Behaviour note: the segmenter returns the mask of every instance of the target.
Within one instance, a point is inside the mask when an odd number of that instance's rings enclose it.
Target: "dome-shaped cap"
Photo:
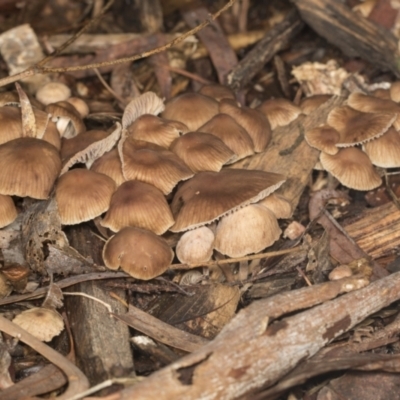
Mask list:
[[[222,100],[220,103],[220,112],[230,115],[238,124],[244,128],[251,138],[254,144],[254,151],[259,152],[264,151],[270,142],[272,133],[270,124],[266,116],[261,111],[247,107],[238,107],[236,103],[230,100]]]
[[[137,228],[129,227],[123,229],[109,239],[106,243],[103,250],[103,259],[106,266],[110,269],[115,270],[120,268],[133,277],[137,279],[147,280],[155,278],[165,272],[171,263],[174,255],[172,250],[164,239],[149,231]]]
[[[256,170],[225,169],[219,172],[200,172],[191,179],[180,186],[177,191],[171,204],[171,208],[176,222],[170,230],[174,232],[179,232],[199,227],[212,222],[234,210],[238,209],[246,205],[257,202],[270,194],[285,182],[283,175]]]
[[[188,265],[201,263],[209,261],[213,253],[213,248],[215,236],[212,230],[207,227],[203,226],[184,233],[178,242],[176,248],[176,255],[180,262]]]
[[[122,164],[117,149],[113,149],[103,155],[94,162],[90,168],[92,171],[104,174],[108,176],[113,179],[118,186],[122,184],[122,183],[126,181],[122,173]]]
[[[238,160],[248,156],[254,154],[254,144],[251,138],[245,129],[241,126],[230,116],[226,114],[218,114],[198,129],[200,132],[204,132],[212,134],[216,136],[224,142],[237,156]]]
[[[45,141],[38,139],[25,137],[10,141],[0,145],[0,194],[13,195],[21,197],[29,197],[37,199],[47,199],[61,168],[61,162],[60,157],[56,148]]]
[[[179,121],[183,123],[188,127],[190,131],[195,131],[218,113],[219,104],[216,100],[198,93],[186,93],[172,99],[166,103],[164,112],[162,113],[162,117],[167,119]]]
[[[327,119],[327,123],[338,131],[340,135],[340,139],[336,145],[338,147],[348,147],[363,143],[382,135],[387,131],[394,121],[396,117],[396,114],[384,113],[367,113],[356,110],[348,106],[341,106],[333,109],[329,114]]]
[[[183,160],[188,167],[194,172],[207,171],[220,171],[223,165],[226,164],[235,162],[237,158],[233,151],[228,148],[218,137],[211,134],[197,131],[198,132],[189,132],[174,141],[169,149]]]
[[[393,128],[392,126],[389,130],[380,137],[363,144],[363,149],[370,159],[373,164],[379,167],[386,168],[395,168],[400,167],[400,133]]]
[[[329,125],[325,124],[305,132],[305,139],[308,144],[312,147],[324,152],[332,155],[336,154],[339,150],[336,145],[340,140],[340,133],[334,128]]]
[[[137,140],[142,140],[156,144],[165,148],[168,148],[175,139],[180,137],[184,133],[188,132],[188,127],[184,124],[178,121],[169,120],[149,114],[144,114],[136,119],[127,129],[127,134]]]
[[[233,258],[242,257],[252,253],[257,253],[270,246],[280,237],[281,232],[275,216],[272,211],[262,206],[256,204],[252,204],[223,217],[219,221],[216,232],[214,248],[221,253]]]
[[[0,228],[2,228],[10,224],[17,218],[18,214],[17,210],[13,201],[11,197],[9,196],[4,195],[0,195]]]
[[[297,118],[301,113],[301,109],[293,103],[286,99],[280,98],[278,99],[270,99],[263,102],[257,109],[261,111],[268,119],[272,130],[279,126],[283,126],[287,125]]]
[[[186,180],[193,176],[193,172],[189,168],[180,158],[170,151],[156,145],[142,141],[138,141],[128,138],[123,145],[123,165],[122,169],[124,177],[128,180],[139,180],[153,185],[158,188],[166,195],[170,193],[180,180]]]
[[[329,155],[325,153],[321,153],[320,158],[321,163],[325,170],[331,173],[343,185],[356,190],[371,190],[377,187],[381,184],[381,178],[375,170],[368,156],[360,149],[352,147],[342,149],[335,155]]]
[[[131,180],[121,184],[112,197],[109,209],[106,215],[100,224],[116,232],[127,226],[133,226],[149,230],[159,235],[163,234],[173,225],[174,221],[171,211],[163,194],[159,189],[149,184],[135,180]]]
[[[116,186],[114,181],[107,176],[96,172],[84,169],[74,169],[62,175],[57,182],[55,192],[60,217],[62,225],[72,225],[91,220],[108,210],[112,194],[115,190]]]

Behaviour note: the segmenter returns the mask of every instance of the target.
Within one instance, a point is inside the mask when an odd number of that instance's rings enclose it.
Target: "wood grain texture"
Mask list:
[[[398,77],[400,78],[398,41],[392,33],[355,13],[342,2],[335,0],[293,0],[294,3],[304,21],[321,36],[339,48],[350,57],[360,57],[377,67],[392,71]]]

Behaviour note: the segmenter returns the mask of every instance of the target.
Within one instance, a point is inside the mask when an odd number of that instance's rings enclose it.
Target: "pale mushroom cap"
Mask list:
[[[112,194],[115,190],[116,186],[114,181],[107,176],[96,172],[84,169],[74,169],[62,175],[57,182],[55,192],[56,199],[62,225],[72,225],[91,220],[108,210]]]
[[[0,145],[0,194],[13,195],[21,197],[29,197],[37,199],[47,199],[61,168],[61,162],[60,157],[56,148],[45,141],[33,138],[19,138]]]
[[[257,202],[270,194],[285,182],[283,175],[256,170],[224,169],[219,172],[200,172],[191,179],[180,186],[177,191],[171,204],[171,208],[176,222],[170,230],[173,232],[179,232],[199,227],[208,224],[229,213],[246,205]]]
[[[117,186],[121,185],[122,183],[126,181],[122,173],[122,166],[117,149],[113,149],[102,156],[95,161],[90,168],[92,171],[104,174],[108,176],[114,180]]]
[[[125,142],[123,148],[123,155],[124,163],[122,169],[124,177],[128,180],[139,180],[153,185],[158,188],[166,195],[170,193],[179,181],[188,179],[193,176],[193,172],[189,168],[180,158],[170,151],[150,143],[144,145],[145,147],[139,149],[137,142],[128,138]]]
[[[11,197],[9,196],[4,195],[0,195],[0,228],[2,228],[10,224],[15,220],[18,215],[18,213],[14,203]]]
[[[171,211],[163,194],[160,190],[153,186],[143,182],[131,180],[124,183],[116,190],[111,199],[110,207],[101,223],[101,225],[110,229],[116,232],[127,226],[133,226],[149,230],[159,235],[163,234],[173,225],[174,221]]]
[[[230,115],[238,124],[244,128],[251,138],[253,142],[255,152],[259,152],[264,151],[270,142],[272,133],[270,124],[266,116],[261,111],[245,107],[240,108],[231,101],[223,100],[220,103],[220,112]]]
[[[269,121],[272,130],[279,126],[283,126],[287,125],[297,118],[301,113],[301,109],[289,100],[283,99],[270,99],[265,101],[260,105],[256,108],[259,110],[266,116]]]
[[[332,98],[332,95],[328,94],[321,94],[317,95],[314,95],[303,99],[300,104],[300,107],[303,114],[308,115],[319,107],[327,101]]]
[[[60,82],[49,82],[40,88],[36,93],[36,99],[42,103],[42,104],[46,105],[60,101],[64,101],[68,99],[71,95],[71,91],[68,86]]]
[[[172,99],[166,104],[164,112],[162,113],[162,117],[167,119],[179,121],[183,123],[188,127],[190,131],[195,131],[218,113],[219,104],[216,100],[198,93],[186,93]]]
[[[363,144],[363,149],[370,159],[373,164],[379,167],[386,168],[391,168],[400,167],[400,133],[391,127],[385,134],[378,138]]]
[[[364,152],[357,148],[350,147],[348,148],[342,149],[335,155],[329,155],[325,153],[321,153],[320,158],[321,163],[325,170],[331,173],[334,177],[338,179],[341,184],[352,189],[361,190],[371,190],[377,187],[381,184],[381,179],[375,170],[369,158]]]
[[[338,131],[332,127],[326,124],[305,132],[305,139],[308,144],[312,147],[331,155],[335,154],[340,150],[335,146],[340,140],[340,135]]]
[[[212,84],[210,85],[206,85],[202,87],[199,91],[200,94],[210,97],[218,101],[220,101],[224,99],[231,99],[236,101],[236,97],[234,92],[228,86],[217,84]]]
[[[85,118],[89,113],[89,108],[87,104],[83,99],[76,97],[71,97],[66,100],[66,101],[72,105],[78,112],[81,117],[81,118]]]
[[[399,103],[400,101],[400,81],[396,81],[391,84],[390,91],[390,97],[394,102]]]
[[[220,171],[224,164],[231,163],[237,160],[237,158],[233,151],[228,148],[217,136],[207,133],[196,131],[198,132],[189,132],[174,141],[170,147],[170,150],[178,156],[193,172],[208,171]]]
[[[286,219],[291,217],[293,212],[291,203],[284,197],[276,193],[273,193],[256,203],[267,208],[273,212],[275,216],[279,219],[283,218]]]
[[[212,134],[216,136],[238,156],[238,160],[248,156],[254,154],[254,144],[251,138],[245,129],[241,126],[230,116],[226,114],[218,114],[212,118],[206,123],[198,129],[198,131]]]
[[[361,144],[382,135],[387,131],[394,121],[396,117],[396,114],[383,113],[365,113],[354,109],[348,106],[341,106],[333,109],[329,114],[327,119],[327,123],[338,131],[340,135],[340,139],[336,146],[339,147],[346,147]]]
[[[176,255],[181,263],[190,265],[193,264],[197,264],[209,261],[212,255],[215,236],[210,228],[203,226],[184,233],[180,239],[176,247]]]
[[[18,325],[40,341],[48,342],[61,333],[64,328],[64,322],[62,317],[56,310],[41,307],[37,307],[22,312],[14,318],[12,322]]]
[[[214,248],[221,253],[234,258],[241,257],[253,253],[257,253],[270,246],[280,237],[281,232],[275,216],[270,210],[260,205],[252,204],[223,217],[218,224],[215,239]]]
[[[336,267],[329,273],[328,279],[332,281],[335,280],[337,280],[349,277],[353,275],[351,268],[347,265],[340,265]]]
[[[138,118],[127,128],[127,132],[132,138],[153,143],[168,149],[172,142],[177,138],[188,131],[188,127],[184,124],[178,121],[169,120],[149,114],[144,114]]]
[[[103,259],[106,266],[110,269],[116,270],[120,268],[133,277],[137,279],[148,280],[156,277],[165,272],[171,263],[174,255],[172,250],[164,239],[149,231],[137,228],[129,227],[123,229],[109,239],[106,243],[103,250]]]

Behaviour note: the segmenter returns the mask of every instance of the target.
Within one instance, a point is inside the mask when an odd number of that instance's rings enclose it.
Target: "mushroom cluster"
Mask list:
[[[399,85],[395,83],[389,91],[380,90],[370,95],[355,92],[350,95],[343,106],[334,108],[328,116],[327,123],[306,132],[305,138],[309,145],[321,151],[320,158],[320,163],[323,168],[334,176],[340,183],[349,188],[364,191],[373,189],[381,185],[381,178],[375,167],[390,168],[400,167],[400,108],[398,91]]]
[[[124,111],[122,122],[107,131],[87,131],[83,119],[87,111],[79,99],[71,100],[69,91],[62,85],[51,84],[36,93],[42,109],[33,109],[20,90],[20,108],[8,105],[0,107],[0,119],[10,121],[9,137],[0,146],[0,193],[1,207],[10,218],[4,221],[4,226],[17,215],[11,196],[47,199],[53,188],[62,225],[71,225],[89,221],[104,215],[99,223],[113,233],[104,246],[103,257],[106,266],[111,269],[121,268],[135,278],[150,279],[162,274],[172,262],[174,253],[163,236],[168,230],[181,233],[181,238],[176,248],[177,257],[182,262],[191,264],[209,261],[215,249],[231,258],[261,251],[277,240],[281,233],[276,219],[285,215],[273,208],[279,203],[287,212],[288,202],[271,194],[285,181],[282,175],[267,172],[223,168],[231,163],[265,149],[271,138],[271,122],[275,114],[239,106],[232,91],[221,85],[204,86],[199,93],[184,94],[173,99],[166,104],[152,92],[145,93],[129,103]],[[257,203],[268,198],[269,204]]]

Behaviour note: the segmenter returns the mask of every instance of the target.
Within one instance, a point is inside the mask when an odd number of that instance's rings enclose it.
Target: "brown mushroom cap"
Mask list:
[[[272,133],[271,131],[271,127],[268,120],[261,111],[247,107],[239,107],[233,102],[229,100],[222,100],[220,103],[220,112],[230,115],[238,124],[244,128],[251,138],[253,142],[255,152],[259,152],[264,151],[270,142]]]
[[[347,100],[347,104],[352,108],[359,111],[367,113],[391,113],[396,114],[400,112],[400,105],[393,101],[389,99],[384,99],[374,96],[365,95],[364,93],[355,92],[350,94]]]
[[[241,126],[230,116],[226,114],[218,114],[212,118],[205,124],[198,129],[198,131],[209,133],[215,135],[225,143],[237,156],[238,160],[248,156],[254,154],[254,144],[251,138],[245,129]]]
[[[270,246],[280,237],[281,232],[275,216],[271,210],[256,204],[252,204],[238,210],[221,218],[218,224],[216,232],[214,248],[221,253],[234,258],[245,256],[252,253],[257,253]]]
[[[339,150],[336,145],[340,140],[340,135],[338,131],[329,125],[325,124],[305,132],[305,139],[308,144],[312,147],[324,152],[332,155],[336,154]]]
[[[188,265],[201,263],[209,261],[213,253],[213,248],[215,236],[212,230],[207,227],[203,226],[184,233],[178,242],[176,248],[176,255],[180,262]]]
[[[400,167],[400,133],[391,127],[385,134],[378,138],[363,144],[363,149],[370,159],[373,164],[379,167],[386,168],[391,168]]]
[[[62,225],[72,225],[91,220],[108,210],[112,194],[115,190],[116,186],[114,181],[107,176],[96,172],[84,169],[74,169],[67,172],[60,177],[56,184],[55,195]]]
[[[1,131],[0,140],[0,145],[6,142],[17,138],[22,137],[22,132],[21,113],[19,107],[6,106],[0,107],[0,127]]]
[[[141,141],[137,141],[128,137],[123,146],[123,166],[122,171],[126,180],[139,180],[153,185],[161,190],[165,195],[169,194],[179,181],[188,179],[193,176],[193,172],[186,165],[183,161],[172,152],[154,144]]]
[[[320,158],[321,163],[325,170],[331,173],[334,177],[338,179],[341,184],[352,189],[361,190],[371,190],[377,187],[381,184],[381,179],[375,170],[368,156],[360,149],[352,147],[342,149],[335,155],[329,155],[325,153],[321,153]]]
[[[224,164],[235,162],[237,158],[233,151],[228,148],[217,136],[208,133],[198,132],[190,132],[175,140],[171,145],[170,150],[183,160],[188,167],[194,172],[207,171],[220,171]]]
[[[188,127],[184,124],[178,121],[169,120],[149,114],[144,114],[136,119],[127,129],[128,135],[137,140],[142,140],[153,143],[163,147],[168,148],[175,139],[188,131]]]
[[[290,101],[289,100],[278,98],[280,99],[270,99],[265,101],[260,105],[256,108],[259,110],[268,118],[272,130],[279,126],[283,126],[287,125],[298,117],[301,113],[301,109]]]
[[[220,101],[224,99],[231,99],[235,101],[236,101],[236,97],[233,91],[228,86],[217,84],[212,84],[210,85],[206,85],[201,88],[198,93],[212,98],[218,101]]]
[[[333,109],[329,114],[327,119],[327,123],[338,131],[340,135],[340,139],[336,146],[339,147],[346,147],[361,144],[382,135],[387,131],[394,121],[396,117],[396,114],[383,113],[365,113],[354,109],[348,106],[341,106]]]
[[[119,155],[117,149],[113,149],[102,156],[95,161],[89,169],[95,172],[101,173],[108,176],[114,180],[117,186],[121,185],[122,183],[126,181],[122,173],[122,166]]]
[[[60,334],[64,327],[64,322],[62,317],[58,312],[53,309],[40,307],[36,307],[31,309],[24,311],[15,317],[12,322],[16,324],[41,341],[49,342],[54,337]]]
[[[105,138],[109,135],[106,131],[100,130],[90,130],[74,137],[69,139],[63,138],[62,139],[61,156],[62,160],[68,159],[77,153],[83,150],[90,145],[95,142],[101,140]]]
[[[140,181],[130,180],[120,185],[112,197],[109,209],[106,215],[100,224],[116,232],[127,226],[133,226],[149,230],[159,235],[163,234],[173,225],[174,221],[171,211],[163,194],[160,190],[153,186]]]
[[[0,194],[13,195],[21,197],[29,197],[37,199],[47,199],[61,168],[61,162],[60,157],[56,148],[43,140],[25,137],[13,140],[0,145]]]
[[[0,144],[4,143],[11,140],[19,138],[23,136],[22,125],[21,109],[17,107],[5,106],[0,108],[0,126],[2,130],[0,137]],[[60,136],[55,125],[48,117],[47,113],[35,108],[33,110],[36,122],[36,136],[38,139],[42,139],[53,145],[59,150],[61,146],[61,141]]]
[[[148,280],[156,277],[165,272],[171,263],[174,255],[172,250],[164,239],[149,231],[137,228],[129,227],[123,229],[109,239],[106,243],[103,250],[103,259],[106,266],[110,269],[115,270],[120,268],[133,277],[137,279]]]
[[[308,115],[319,107],[327,101],[332,98],[332,95],[328,94],[317,94],[319,95],[315,95],[302,99],[302,100],[300,104],[300,107],[303,114]]]
[[[9,196],[4,195],[0,195],[0,228],[2,228],[10,224],[17,218],[18,214],[17,210],[11,197]]]
[[[166,103],[164,112],[162,113],[162,117],[167,119],[179,121],[183,123],[188,127],[190,131],[195,131],[218,113],[219,104],[216,100],[198,93],[186,93],[172,99]]]
[[[176,222],[170,230],[173,232],[179,232],[199,227],[208,224],[229,213],[246,205],[257,202],[270,194],[285,182],[283,175],[256,170],[224,169],[219,172],[200,172],[191,179],[180,186],[177,191],[172,201],[171,208]]]

